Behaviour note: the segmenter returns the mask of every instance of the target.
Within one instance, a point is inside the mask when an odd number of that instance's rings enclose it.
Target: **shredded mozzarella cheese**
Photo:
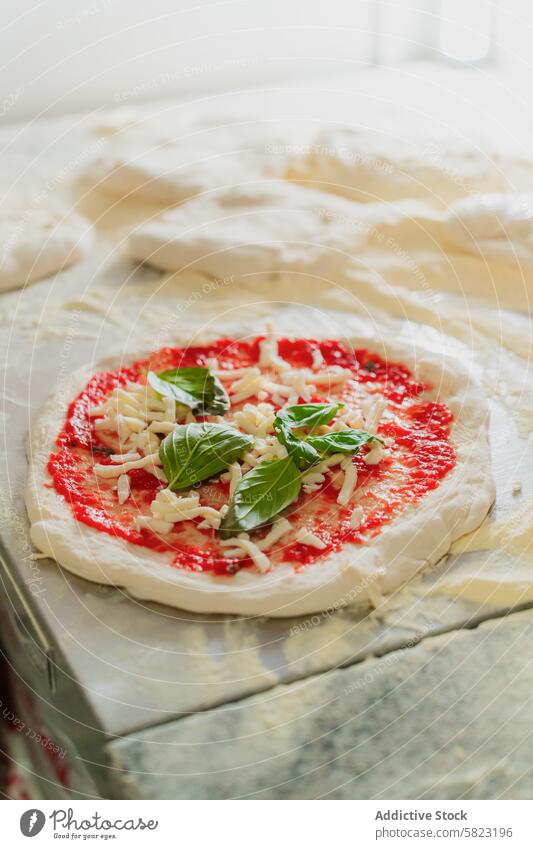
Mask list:
[[[330,470],[333,467],[342,463],[346,458],[345,454],[337,453],[339,454],[334,454],[312,467],[309,473],[319,473],[324,474]]]
[[[355,429],[363,429],[365,425],[365,422],[361,411],[351,406],[347,406],[339,411],[336,421],[332,424],[331,428],[334,430],[340,430],[344,428]]]
[[[198,493],[193,491],[184,496],[179,496],[167,488],[159,491],[150,506],[151,517],[141,516],[136,518],[137,527],[153,527],[153,522],[162,523],[158,527],[160,533],[168,533],[175,523],[194,519],[201,518],[212,528],[218,528],[222,518],[220,512],[211,507],[201,505]],[[164,531],[163,524],[168,527]]]
[[[274,405],[261,401],[270,393],[274,403],[280,407],[311,399],[320,387],[342,384],[353,377],[352,372],[339,366],[326,366],[319,348],[313,350],[312,369],[295,369],[279,355],[277,341],[271,336],[259,343],[259,367],[219,370],[216,359],[210,364],[217,377],[228,384],[232,403],[239,405],[254,396],[260,399],[258,404],[246,403],[233,413],[233,420],[219,416],[208,419],[230,424],[255,438],[253,446],[239,462],[234,462],[219,480],[228,481],[230,498],[234,496],[243,474],[260,462],[287,457],[287,451],[274,434],[273,424],[276,414]],[[124,504],[130,496],[131,484],[128,473],[135,469],[144,469],[166,483],[159,456],[161,439],[173,431],[178,421],[187,423],[197,421],[190,410],[178,404],[171,398],[160,398],[151,386],[129,382],[125,387],[117,387],[105,402],[92,408],[90,412],[98,431],[117,433],[122,453],[111,454],[112,465],[95,464],[94,471],[101,478],[117,478],[116,490],[119,503]],[[201,505],[198,492],[180,496],[166,488],[159,491],[150,506],[150,515],[135,518],[136,526],[164,534],[169,533],[177,522],[201,518],[200,528],[218,528],[229,507],[225,505],[218,510]],[[325,482],[327,474],[340,464],[342,474],[334,484],[339,491],[336,502],[343,507],[349,503],[357,485],[357,471],[350,456],[335,454],[314,466],[303,476],[303,490],[308,494],[319,491]],[[265,552],[292,530],[290,521],[280,516],[263,539],[253,543],[247,533],[221,542],[227,556],[249,556],[261,572],[269,571],[271,564]],[[365,404],[365,417],[359,409],[347,405],[341,410],[333,423],[320,429],[324,433],[350,428],[366,428],[372,435],[376,432],[387,405],[381,396],[374,396]],[[327,547],[325,542],[305,527],[295,533],[295,540],[322,550]],[[383,445],[375,440],[363,460],[370,465],[379,463],[384,455]],[[361,508],[354,508],[350,517],[350,527],[358,528],[364,515]],[[266,376],[260,369],[268,369]]]
[[[300,543],[322,550],[326,548],[326,543],[308,529],[306,528],[300,528],[295,535],[295,539]]]
[[[304,492],[308,494],[318,491],[321,487],[325,480],[325,474],[316,471],[316,467],[312,467],[311,471],[304,475],[302,479]]]
[[[178,420],[196,420],[188,408],[178,405],[173,398],[160,398],[150,385],[146,385],[128,382],[125,387],[116,387],[104,403],[91,408],[89,414],[95,421],[94,426],[96,431],[116,433],[123,453],[132,453],[140,451],[147,455],[157,451],[160,443],[156,433],[166,435],[173,430]]]
[[[110,478],[117,477],[134,469],[139,469],[143,468],[149,471],[161,465],[161,461],[158,453],[154,453],[141,458],[137,460],[130,461],[114,465],[95,464],[93,468],[95,473],[100,477],[105,478]]]
[[[360,525],[364,516],[364,512],[361,507],[357,507],[353,509],[350,518],[350,527],[353,529],[357,529]]]
[[[274,409],[271,404],[261,402],[257,405],[245,404],[241,411],[234,412],[234,419],[237,426],[246,433],[263,438],[269,433],[273,433],[273,424],[275,416]]]
[[[315,369],[319,369],[324,363],[324,359],[320,349],[321,348],[315,347],[312,352],[312,367]]]
[[[345,382],[353,377],[352,372],[348,369],[343,368],[339,366],[330,366],[326,371],[318,373],[311,373],[311,376],[317,386],[331,385]]]
[[[371,400],[371,401],[367,407],[365,419],[366,419],[366,428],[370,433],[375,434],[376,432],[382,417],[387,407],[387,402],[383,397],[379,396]]]
[[[124,454],[116,454],[110,455],[110,458],[113,463],[122,463],[136,460],[141,459],[141,455],[136,452],[132,452]]]
[[[286,518],[282,517],[275,520],[270,530],[264,538],[256,543],[258,547],[261,551],[265,551],[269,549],[292,529],[290,522]]]
[[[117,483],[117,493],[119,504],[125,503],[129,497],[130,493],[130,481],[129,476],[126,474],[119,477]]]
[[[266,338],[259,343],[259,348],[260,354],[259,361],[259,365],[264,368],[270,368],[276,371],[282,371],[290,368],[289,364],[279,356],[277,340],[271,336]]]
[[[371,450],[363,457],[363,461],[368,465],[376,465],[380,463],[383,458],[385,454],[385,450],[383,445],[376,440],[371,442]]]
[[[254,367],[249,369],[247,375],[231,384],[230,390],[231,394],[231,403],[237,404],[253,396],[257,396],[264,388],[265,381],[262,373],[259,368]]]
[[[135,519],[135,525],[138,530],[147,529],[159,534],[167,534],[172,530],[173,524],[153,517],[141,516],[137,516]]]
[[[259,547],[249,539],[247,534],[243,534],[236,537],[220,541],[223,547],[232,548],[226,552],[226,556],[234,556],[236,551],[241,551],[249,556],[257,567],[260,572],[264,573],[268,571],[271,565],[267,556],[263,553]]]
[[[242,472],[240,464],[238,462],[234,462],[229,469],[230,475],[230,479],[229,494],[231,500],[242,478]]]
[[[231,382],[245,377],[257,371],[257,367],[242,367],[244,368],[225,370],[215,370],[216,376],[221,380]]]
[[[357,471],[352,461],[352,457],[350,456],[342,461],[341,466],[344,473],[344,477],[341,489],[337,498],[337,503],[342,506],[345,506],[349,501],[352,496],[357,484]]]

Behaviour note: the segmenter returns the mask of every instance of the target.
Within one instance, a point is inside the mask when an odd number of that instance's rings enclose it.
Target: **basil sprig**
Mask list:
[[[334,404],[310,404],[294,405],[286,408],[278,413],[274,421],[274,429],[279,442],[285,446],[289,455],[300,470],[306,469],[320,461],[320,455],[316,448],[312,445],[310,440],[304,441],[297,433],[301,430],[314,430],[322,425],[330,423],[343,404],[338,403]]]
[[[148,382],[160,396],[172,398],[177,402],[190,408],[194,415],[222,415],[229,409],[230,403],[226,391],[214,374],[206,367],[182,367],[157,373],[149,372],[147,376]]]
[[[381,439],[365,431],[350,429],[313,436],[314,429],[331,422],[337,412],[344,405],[340,404],[312,404],[294,405],[279,412],[274,421],[274,428],[278,439],[287,449],[289,456],[283,459],[260,463],[243,476],[235,492],[229,509],[220,526],[220,535],[224,540],[244,532],[253,531],[268,523],[298,497],[302,484],[303,472],[329,455],[338,453],[355,454],[365,445],[375,440],[382,443]]]
[[[299,470],[303,470],[320,461],[320,456],[316,449],[301,439],[295,434],[290,425],[282,415],[278,415],[274,422],[274,427],[277,438],[280,443],[285,446],[289,455]]]
[[[186,425],[178,425],[161,443],[159,454],[168,483],[168,489],[178,490],[192,486],[216,475],[227,468],[250,448],[253,442],[252,438],[225,424],[194,423]]]
[[[290,456],[280,460],[262,462],[243,476],[236,490],[230,507],[220,526],[220,535],[224,540],[233,537],[240,533],[254,530],[263,526],[295,500],[298,496],[301,488],[301,476]]]

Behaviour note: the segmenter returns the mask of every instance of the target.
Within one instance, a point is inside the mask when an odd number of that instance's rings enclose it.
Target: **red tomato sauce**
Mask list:
[[[281,339],[278,345],[280,356],[295,367],[311,368],[314,349],[319,349],[326,364],[350,369],[354,376],[337,393],[313,397],[314,402],[339,399],[350,403],[378,392],[388,400],[388,420],[379,425],[378,434],[395,439],[386,458],[374,466],[364,464],[365,449],[352,459],[359,475],[354,502],[346,509],[336,503],[338,491],[332,480],[318,493],[302,495],[285,513],[295,526],[304,524],[326,544],[322,550],[298,543],[280,544],[269,554],[272,564],[287,562],[300,569],[349,543],[361,544],[379,533],[383,526],[438,486],[455,464],[455,454],[450,439],[450,425],[454,418],[445,404],[420,398],[429,387],[416,381],[410,371],[401,363],[389,362],[366,350],[354,350],[345,343],[333,340]],[[128,381],[143,382],[147,370],[160,371],[181,366],[202,366],[211,358],[217,358],[220,370],[258,365],[260,336],[247,341],[219,340],[209,345],[184,348],[164,348],[144,359],[116,371],[96,374],[69,407],[65,424],[57,439],[57,451],[50,456],[48,466],[54,489],[65,498],[78,521],[135,545],[160,552],[168,552],[171,566],[192,571],[231,575],[240,568],[252,566],[250,559],[231,560],[224,556],[213,529],[198,529],[199,520],[179,523],[164,537],[146,530],[136,530],[135,516],[149,514],[149,505],[164,484],[143,469],[129,472],[131,496],[122,507],[113,488],[117,480],[97,478],[93,470],[94,463],[108,463],[111,450],[100,437],[89,414],[90,408],[104,402],[117,386],[126,386]],[[219,507],[228,500],[227,486],[217,482],[207,482],[200,487],[201,504]],[[350,518],[354,505],[363,509],[363,520],[357,529],[350,528]]]

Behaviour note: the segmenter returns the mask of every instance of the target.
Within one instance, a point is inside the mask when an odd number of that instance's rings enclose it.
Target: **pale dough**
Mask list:
[[[264,575],[244,569],[230,579],[207,573],[193,573],[169,567],[168,556],[138,547],[77,522],[63,498],[48,486],[47,461],[65,417],[65,399],[73,398],[96,370],[125,364],[125,354],[74,373],[44,407],[33,430],[29,447],[30,472],[26,496],[33,544],[71,572],[95,582],[120,586],[136,597],[203,613],[227,613],[280,617],[306,614],[354,603],[366,606],[375,598],[395,590],[422,569],[440,560],[457,538],[479,526],[494,500],[488,437],[488,409],[483,392],[460,362],[413,345],[406,346],[372,337],[349,339],[354,347],[366,347],[386,357],[404,362],[420,380],[429,381],[436,389],[432,394],[448,404],[455,417],[452,436],[458,463],[438,487],[416,505],[409,508],[364,545],[347,544],[339,551],[297,573],[289,564],[278,567]],[[144,356],[147,351],[135,351],[131,357]],[[175,344],[185,344],[187,339],[177,339]]]
[[[380,134],[359,128],[334,126],[319,132],[304,155],[297,153],[291,159],[288,172],[290,178],[306,182],[316,189],[344,196],[363,203],[395,200],[402,198],[425,198],[434,205],[442,207],[452,200],[467,196],[477,191],[502,191],[508,186],[498,163],[474,148],[459,147],[448,141],[444,147],[430,139],[403,139],[387,133]]]
[[[533,195],[509,193],[489,193],[466,198],[456,202],[451,208],[450,237],[455,243],[468,252],[477,253],[488,258],[516,259],[530,262],[533,258]]]
[[[0,215],[0,291],[21,287],[65,269],[79,262],[88,252],[93,242],[92,229],[84,218],[58,203],[36,204],[26,197],[7,198],[2,204]]]
[[[366,236],[363,218],[359,218],[357,206],[343,199],[279,180],[265,180],[207,194],[166,212],[152,221],[141,225],[129,238],[126,249],[128,258],[168,271],[194,270],[211,276],[248,275],[254,276],[263,272],[284,271],[308,272],[330,275],[349,263],[351,253]]]
[[[263,126],[245,125],[236,127],[188,127],[180,137],[162,136],[142,130],[122,133],[109,141],[103,153],[89,166],[84,175],[93,185],[121,198],[134,196],[138,199],[154,201],[166,205],[174,205],[208,191],[221,187],[236,187],[267,176],[282,176],[286,157],[275,152],[281,145],[276,141],[270,142]]]

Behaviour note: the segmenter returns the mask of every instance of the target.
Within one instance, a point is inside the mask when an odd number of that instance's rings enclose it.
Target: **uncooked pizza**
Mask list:
[[[31,471],[27,497],[33,544],[65,568],[89,580],[124,587],[132,596],[198,612],[277,616],[299,615],[352,604],[371,605],[447,553],[453,540],[480,525],[493,500],[488,441],[488,409],[481,391],[465,367],[440,353],[372,338],[346,339],[277,338],[272,332],[262,336],[216,339],[140,353],[71,375],[67,414],[59,396],[52,398],[39,416],[30,444]]]

